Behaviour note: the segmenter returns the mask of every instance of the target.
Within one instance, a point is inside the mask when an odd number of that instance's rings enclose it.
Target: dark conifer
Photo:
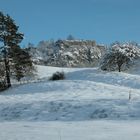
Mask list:
[[[4,15],[1,11],[0,13],[0,42],[2,45],[1,50],[1,54],[2,58],[1,59],[4,63],[5,71],[5,75],[7,86],[8,87],[12,86],[11,85],[11,74],[13,74],[14,73],[18,81],[23,77],[24,77],[28,66],[32,66],[32,63],[29,54],[19,47],[19,43],[23,40],[23,34],[18,31],[18,27],[19,28],[15,23],[13,19],[8,15]]]

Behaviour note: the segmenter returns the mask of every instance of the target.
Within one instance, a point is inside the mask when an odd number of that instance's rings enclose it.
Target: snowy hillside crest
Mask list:
[[[33,59],[33,60],[36,64],[40,64],[53,66],[66,67],[78,67],[93,66],[97,66],[102,56],[105,52],[105,46],[96,44],[96,42],[95,41],[85,40],[59,40],[55,42],[49,42],[49,43],[44,41],[37,47],[36,48],[32,47],[29,47],[29,51]]]

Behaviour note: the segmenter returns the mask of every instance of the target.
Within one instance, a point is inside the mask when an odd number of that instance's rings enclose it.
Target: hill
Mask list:
[[[67,140],[71,138],[73,139],[92,139],[92,138],[97,140],[102,139],[106,140],[119,139],[127,140],[131,139],[138,140],[140,136],[139,133],[140,125],[140,75],[137,73],[133,73],[105,72],[101,71],[97,68],[63,68],[44,66],[37,66],[37,76],[42,82],[36,80],[31,83],[20,85],[15,85],[7,91],[1,92],[0,97],[0,128],[2,131],[0,133],[2,140],[7,139],[26,139],[28,140],[32,138],[36,140],[44,139],[53,140],[62,138]],[[49,77],[56,71],[64,71],[66,78],[65,80],[55,81],[48,81]],[[101,132],[104,135],[100,135]]]

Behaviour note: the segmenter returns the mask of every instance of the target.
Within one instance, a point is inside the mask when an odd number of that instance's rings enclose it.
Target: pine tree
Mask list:
[[[32,74],[32,72],[34,68],[32,64],[32,61],[30,56],[28,52],[24,50],[17,46],[16,46],[11,50],[10,54],[10,58],[12,58],[12,68],[13,74],[18,81],[20,81],[21,78],[26,76],[27,75]]]
[[[70,34],[69,36],[68,34],[67,40],[75,40],[75,38]]]
[[[3,60],[4,64],[5,71],[5,75],[7,87],[10,87],[11,85],[11,78],[12,74],[16,74],[15,75],[18,81],[19,80],[23,77],[24,77],[26,69],[27,69],[28,65],[32,66],[32,63],[29,56],[27,52],[23,51],[19,46],[19,44],[23,39],[23,34],[19,32],[18,33],[18,28],[19,28],[15,23],[13,19],[8,15],[4,15],[1,11],[0,13],[0,41],[3,45],[1,48],[2,52],[1,50],[2,59],[0,60]],[[29,61],[29,65],[27,61],[27,59]]]

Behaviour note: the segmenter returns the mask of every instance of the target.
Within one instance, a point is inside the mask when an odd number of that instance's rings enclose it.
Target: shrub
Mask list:
[[[65,79],[65,75],[64,72],[57,72],[53,74],[50,78],[50,80],[64,80]]]
[[[4,81],[0,81],[0,91],[6,90],[7,88],[6,82]]]

